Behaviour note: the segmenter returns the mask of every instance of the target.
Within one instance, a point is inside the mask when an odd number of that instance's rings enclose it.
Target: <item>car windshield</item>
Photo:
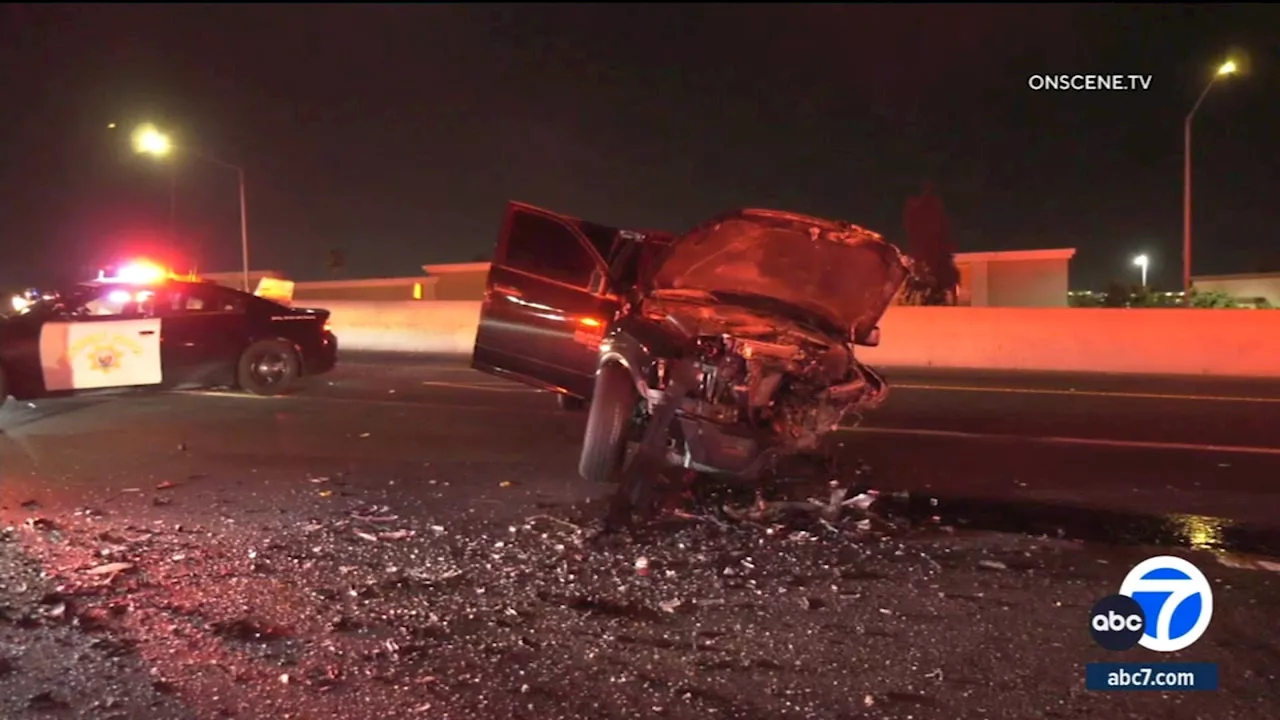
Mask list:
[[[82,293],[79,288],[66,293],[58,293],[43,297],[28,304],[16,312],[16,316],[41,316],[54,314],[69,304],[78,304],[76,296]]]
[[[147,288],[135,288],[89,285],[82,285],[64,292],[60,292],[36,301],[20,310],[17,314],[39,317],[68,315],[87,316],[120,315],[127,310],[136,310],[155,293]]]
[[[696,229],[675,243],[660,263],[651,283],[655,290],[703,290],[719,296],[765,297],[818,314],[843,329],[877,322],[906,276],[906,268],[896,248],[867,231],[822,220],[793,217],[766,217],[738,216]]]

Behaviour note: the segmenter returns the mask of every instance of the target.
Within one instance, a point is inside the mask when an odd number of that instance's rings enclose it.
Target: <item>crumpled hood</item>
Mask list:
[[[843,328],[850,328],[855,338],[864,338],[879,321],[909,274],[909,262],[898,249],[875,233],[853,225],[796,214],[769,210],[744,210],[715,219],[682,236],[665,251],[650,274],[650,290],[700,290],[716,293],[736,293],[771,297],[815,313]]]
[[[764,309],[756,309],[715,303],[697,295],[683,296],[673,291],[654,293],[646,299],[642,307],[645,316],[654,321],[669,323],[682,335],[691,338],[702,336],[727,334],[739,338],[829,346],[842,343],[846,339],[807,326],[803,323]]]

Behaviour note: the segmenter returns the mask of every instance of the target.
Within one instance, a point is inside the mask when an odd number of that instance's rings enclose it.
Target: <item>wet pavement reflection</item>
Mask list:
[[[1072,539],[1115,545],[1140,545],[1178,547],[1194,550],[1227,551],[1280,556],[1280,532],[1277,528],[1244,525],[1222,518],[1184,514],[1158,516],[1121,512],[1101,508],[1019,500],[1002,501],[976,498],[913,496],[889,501],[885,506],[886,511],[918,520],[936,515],[943,523],[962,528]]]

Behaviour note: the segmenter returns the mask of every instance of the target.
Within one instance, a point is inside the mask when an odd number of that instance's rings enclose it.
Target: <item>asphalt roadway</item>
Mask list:
[[[1150,717],[1274,718],[1280,714],[1278,630],[1280,520],[1280,383],[896,370],[888,374],[894,389],[886,406],[832,437],[848,482],[881,492],[871,514],[823,520],[795,509],[764,512],[735,488],[699,491],[654,525],[619,538],[593,536],[609,488],[589,486],[574,473],[584,415],[559,411],[553,398],[437,358],[345,356],[339,369],[291,397],[263,399],[231,393],[172,393],[10,404],[0,411],[0,516],[10,528],[0,540],[0,717],[50,709],[68,717],[160,718],[873,717],[915,718]],[[1142,651],[1114,655],[1092,645],[1084,620],[1094,601],[1115,591],[1134,562],[1162,551],[1191,557],[1216,585],[1215,621],[1202,642],[1169,658]],[[1084,662],[1166,660],[1218,662],[1223,686],[1218,693],[1100,693],[1083,691]],[[829,492],[811,483],[783,490],[799,500]]]

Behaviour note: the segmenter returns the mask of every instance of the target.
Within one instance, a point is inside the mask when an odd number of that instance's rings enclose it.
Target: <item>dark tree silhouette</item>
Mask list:
[[[1115,281],[1111,281],[1108,285],[1104,295],[1103,306],[1111,308],[1120,308],[1129,306],[1133,295],[1132,288],[1126,284]]]
[[[913,261],[913,271],[907,281],[904,296],[905,303],[918,305],[955,305],[960,277],[954,259],[955,248],[951,237],[949,221],[942,202],[933,191],[931,183],[925,181],[920,195],[908,199],[904,211],[903,223],[907,238],[907,253]]]

